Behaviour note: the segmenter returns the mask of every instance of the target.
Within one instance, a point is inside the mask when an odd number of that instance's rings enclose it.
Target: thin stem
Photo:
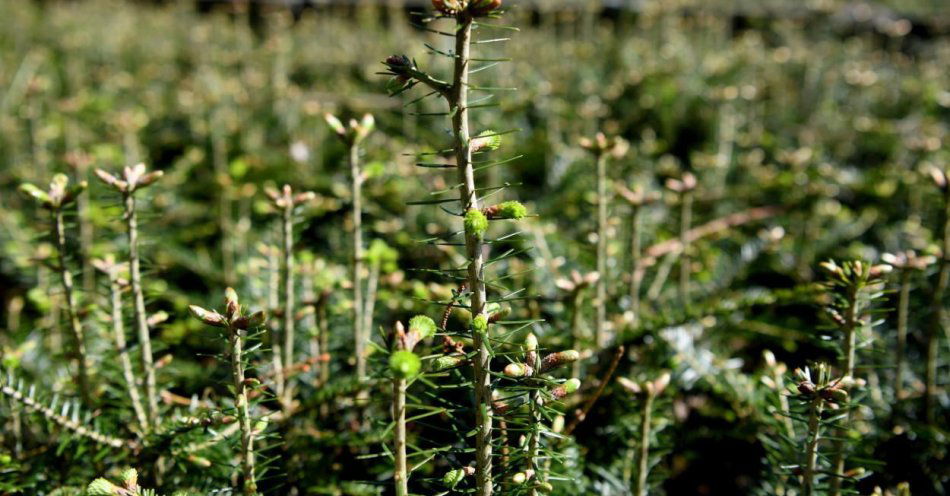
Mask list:
[[[46,405],[38,402],[32,397],[23,394],[18,390],[10,386],[5,385],[0,388],[0,393],[11,398],[31,411],[39,414],[48,420],[77,435],[91,440],[99,444],[115,448],[127,448],[135,451],[139,446],[135,440],[128,440],[112,437],[90,428],[80,422],[76,422],[65,416],[58,414]]]
[[[631,327],[637,327],[639,323],[640,311],[640,296],[642,279],[638,266],[641,255],[641,208],[638,206],[633,206],[631,213],[630,270],[630,281],[629,290],[631,318]]]
[[[241,433],[241,448],[242,458],[241,462],[244,480],[243,485],[243,494],[251,496],[257,494],[257,489],[255,477],[255,464],[253,446],[254,437],[250,418],[243,359],[242,354],[243,340],[238,329],[229,329],[229,338],[232,375],[235,394],[234,402],[238,410]]]
[[[359,147],[354,143],[349,146],[349,162],[351,173],[352,190],[353,254],[352,278],[353,296],[353,317],[357,378],[362,382],[366,376],[366,338],[363,327],[363,295],[362,274],[363,266],[362,215],[362,175],[359,159]]]
[[[811,496],[815,493],[818,453],[818,446],[820,438],[820,420],[823,408],[823,402],[819,397],[810,404],[809,410],[807,444],[805,451],[805,460],[803,474],[803,496]]]
[[[393,379],[393,419],[395,424],[394,435],[395,467],[394,479],[395,483],[396,496],[408,496],[408,480],[406,446],[406,379],[398,378]]]
[[[858,323],[859,304],[858,299],[858,288],[853,286],[849,289],[848,300],[848,306],[842,331],[844,332],[844,348],[843,352],[845,361],[843,373],[844,377],[854,377],[856,353],[856,330]],[[831,482],[830,495],[837,496],[841,494],[841,487],[844,476],[844,470],[846,458],[845,439],[851,423],[851,409],[849,409],[841,427],[837,428],[834,446],[834,459],[832,465],[835,476]]]
[[[692,220],[692,209],[693,195],[691,191],[686,191],[682,193],[681,202],[680,231],[680,240],[682,251],[680,258],[679,285],[679,294],[681,303],[685,309],[689,309],[689,293],[691,262],[690,255],[689,231]]]
[[[272,363],[276,383],[275,385],[278,398],[283,398],[285,387],[285,379],[282,355],[282,347],[280,343],[278,328],[280,326],[276,323],[276,319],[272,319],[269,323],[272,352]],[[269,246],[267,252],[269,274],[268,283],[268,308],[276,310],[279,305],[280,289],[280,264],[276,250],[276,248]]]
[[[142,403],[127,346],[123,322],[121,288],[115,277],[110,274],[111,315],[114,338],[116,347],[122,367],[124,379],[126,383],[127,390],[135,415],[143,431],[149,431],[149,424],[145,409]]]
[[[366,297],[365,306],[363,314],[364,320],[362,327],[368,336],[372,333],[373,325],[373,320],[375,305],[378,293],[378,286],[380,274],[380,267],[378,263],[374,263],[370,268],[369,276],[367,282]]]
[[[282,220],[283,250],[284,314],[283,336],[284,340],[282,363],[289,367],[294,363],[295,320],[294,307],[294,267],[293,244],[293,202],[288,202],[288,205],[284,208]],[[292,395],[292,389],[285,381],[284,388],[284,396],[282,402],[285,409],[289,407]]]
[[[895,351],[895,367],[894,384],[893,388],[896,401],[900,401],[904,396],[903,381],[904,362],[907,334],[909,304],[910,284],[910,269],[903,269],[901,272],[898,307],[897,322],[897,335]]]
[[[78,363],[78,384],[81,396],[87,405],[91,405],[91,396],[89,388],[86,345],[81,321],[76,310],[76,305],[74,300],[72,276],[66,265],[66,249],[65,226],[62,210],[57,208],[53,212],[58,264],[57,268],[64,293],[66,311],[74,341],[73,357]]]
[[[566,435],[570,435],[577,427],[582,422],[586,419],[587,415],[602,395],[614,374],[626,350],[625,346],[621,345],[614,351],[612,359],[599,383],[597,389],[589,396],[580,409],[576,410],[574,417],[567,425],[563,432]]]
[[[138,235],[136,205],[134,193],[126,193],[125,198],[125,213],[127,221],[129,250],[130,282],[134,300],[134,313],[141,349],[141,357],[145,379],[149,424],[156,427],[158,416],[158,409],[155,374],[155,370],[140,273],[140,260],[138,248]]]
[[[638,459],[638,476],[636,486],[634,493],[635,496],[646,496],[648,492],[647,482],[649,473],[649,452],[651,431],[652,409],[655,394],[649,389],[644,395],[643,411],[642,409],[640,431],[641,440]]]
[[[598,205],[596,263],[599,276],[596,286],[596,305],[595,339],[598,349],[606,346],[608,339],[606,327],[607,281],[607,242],[608,218],[607,175],[607,153],[599,153],[596,158],[597,168],[597,198]]]
[[[937,372],[939,331],[943,329],[946,324],[947,315],[943,302],[945,293],[950,281],[950,187],[944,191],[944,207],[942,215],[942,249],[937,280],[933,290],[932,301],[933,314],[926,338],[926,358],[924,404],[925,421],[932,425],[935,419],[934,411],[936,403],[937,387]]]
[[[448,97],[455,140],[456,163],[460,182],[460,202],[462,210],[479,209],[471,155],[469,124],[468,93],[470,46],[473,19],[468,12],[462,11],[457,16],[454,74],[452,87]],[[476,496],[490,496],[493,491],[492,468],[492,424],[490,372],[490,353],[487,342],[487,335],[474,332],[473,343],[477,351],[473,359],[476,408]],[[483,314],[487,319],[485,307],[486,297],[486,287],[482,276],[484,259],[482,238],[475,233],[465,232],[468,263],[468,285],[471,295],[470,310],[473,318]]]

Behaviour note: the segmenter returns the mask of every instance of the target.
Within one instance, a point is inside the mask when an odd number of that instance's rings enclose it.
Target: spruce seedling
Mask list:
[[[632,494],[636,496],[646,496],[648,492],[648,481],[650,465],[649,461],[650,453],[650,442],[652,434],[652,418],[655,398],[665,391],[670,381],[670,373],[664,373],[654,380],[638,382],[622,377],[618,377],[618,383],[629,393],[637,398],[640,402],[641,407],[640,416],[640,435],[639,452],[637,456],[637,479]],[[628,474],[625,473],[625,480],[629,480]]]
[[[392,413],[395,426],[394,433],[395,469],[394,475],[395,491],[397,496],[408,496],[408,478],[406,444],[406,395],[407,381],[419,374],[421,369],[421,359],[413,352],[418,343],[435,335],[437,329],[434,321],[426,316],[418,315],[410,319],[408,332],[403,326],[401,322],[396,323],[393,339],[393,349],[389,362],[389,368],[392,375],[393,391],[393,406]]]
[[[137,214],[135,193],[159,180],[163,175],[162,171],[147,172],[144,163],[125,167],[121,179],[101,169],[96,169],[95,173],[101,181],[123,196],[128,235],[130,284],[134,300],[134,313],[141,351],[141,358],[144,372],[149,424],[154,428],[158,423],[158,398],[155,374],[155,369],[140,270],[140,264]]]
[[[608,342],[607,317],[607,278],[608,214],[611,198],[608,192],[608,174],[607,167],[608,157],[620,158],[627,153],[629,145],[626,141],[618,137],[609,138],[602,133],[598,133],[593,139],[583,138],[580,142],[581,147],[589,151],[594,155],[596,163],[597,189],[597,271],[601,276],[597,282],[596,291],[596,304],[595,337],[597,348],[604,348]]]
[[[444,35],[454,38],[455,48],[452,54],[441,53],[453,61],[452,82],[442,81],[419,69],[415,61],[404,55],[394,55],[387,58],[384,63],[390,76],[389,89],[394,96],[419,85],[426,86],[430,91],[429,95],[437,95],[445,100],[452,125],[454,164],[430,163],[422,162],[418,166],[453,169],[457,170],[460,214],[464,216],[464,230],[467,264],[466,286],[469,293],[473,343],[476,350],[473,358],[476,425],[475,433],[476,485],[476,496],[489,496],[493,493],[492,398],[490,363],[492,354],[489,343],[488,328],[487,293],[483,273],[485,262],[484,237],[487,226],[487,216],[481,212],[472,154],[498,147],[501,133],[485,132],[473,137],[470,131],[470,118],[469,91],[475,87],[469,81],[472,58],[471,49],[474,27],[492,28],[491,24],[478,23],[477,18],[497,15],[502,0],[432,0],[438,17],[453,19],[456,26]]]
[[[363,276],[364,250],[362,236],[362,185],[365,179],[365,174],[361,167],[360,158],[360,145],[374,129],[375,123],[372,114],[365,114],[359,122],[352,118],[346,127],[337,117],[325,113],[325,120],[333,131],[346,146],[351,178],[351,191],[353,232],[352,261],[353,312],[354,339],[355,343],[354,350],[357,377],[361,381],[366,380],[366,343],[369,338],[369,329],[364,329]]]
[[[228,355],[231,365],[232,382],[235,406],[238,411],[238,417],[241,433],[241,465],[243,477],[243,494],[250,496],[257,494],[254,445],[255,431],[251,422],[248,399],[248,388],[255,380],[245,378],[246,357],[244,357],[244,344],[249,330],[254,330],[263,325],[266,320],[265,314],[260,311],[247,315],[240,306],[237,293],[230,287],[225,292],[225,313],[223,314],[194,305],[189,305],[189,310],[195,318],[210,326],[224,329],[229,343],[229,351]]]
[[[284,370],[294,364],[295,330],[294,257],[293,217],[295,209],[299,206],[311,201],[317,196],[312,192],[294,193],[290,185],[285,184],[280,192],[272,188],[265,188],[265,192],[275,209],[280,213],[282,241],[281,245],[283,286],[283,336],[284,340],[282,349],[283,353],[281,360]],[[285,411],[290,408],[294,389],[287,385],[285,376],[283,383],[280,400]]]
[[[874,266],[860,261],[846,262],[840,265],[833,261],[822,262],[821,267],[829,277],[825,285],[834,300],[826,310],[832,322],[840,331],[843,343],[842,350],[843,357],[840,367],[842,377],[846,378],[845,385],[856,380],[857,340],[859,331],[871,325],[868,321],[868,310],[872,301],[881,296],[880,291],[882,284],[881,277],[892,268],[888,265],[880,265]],[[835,476],[831,482],[831,494],[836,496],[840,493],[845,474],[846,449],[845,440],[851,427],[851,416],[853,408],[848,408],[840,427],[837,431],[833,451],[834,460],[832,465]]]
[[[912,250],[908,250],[903,252],[883,254],[881,258],[883,262],[894,267],[899,273],[899,292],[897,311],[897,319],[894,380],[893,390],[895,402],[905,398],[904,385],[905,352],[907,340],[911,279],[912,274],[916,271],[923,271],[930,265],[936,262],[936,256],[921,256]]]
[[[72,275],[66,263],[67,259],[66,230],[64,216],[64,209],[74,204],[79,196],[87,187],[87,183],[83,181],[71,186],[68,177],[63,174],[57,174],[53,178],[47,191],[42,190],[33,184],[25,183],[20,186],[19,190],[33,199],[43,208],[51,213],[53,230],[51,234],[57,250],[57,271],[63,289],[66,312],[73,339],[73,359],[77,365],[77,377],[80,394],[86,404],[91,405],[91,398],[85,337],[83,326],[79,314],[74,292]]]
[[[822,432],[832,420],[826,419],[823,414],[826,409],[836,410],[847,404],[849,396],[847,389],[849,382],[843,378],[831,380],[829,366],[820,363],[817,367],[817,376],[813,379],[809,369],[796,369],[798,401],[806,405],[807,411],[807,428],[803,453],[803,458],[797,470],[802,476],[802,496],[810,496],[821,494],[820,475],[827,472],[819,464],[819,444],[822,438]],[[833,480],[839,477],[833,474]]]

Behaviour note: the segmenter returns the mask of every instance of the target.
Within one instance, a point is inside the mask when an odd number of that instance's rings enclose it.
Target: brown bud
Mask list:
[[[502,4],[502,0],[470,0],[469,9],[473,16],[484,16],[489,14],[500,7]]]
[[[236,292],[233,288],[229,287],[225,290],[225,302],[228,319],[232,319],[236,317],[240,309],[239,302],[239,298]]]
[[[580,359],[580,354],[575,350],[566,350],[559,352],[550,354],[543,358],[540,368],[541,372],[547,372],[567,364],[575,362]]]
[[[816,391],[815,385],[808,381],[801,381],[797,386],[798,391],[803,395],[810,397],[814,395]]]
[[[123,193],[127,191],[128,187],[128,183],[119,179],[102,169],[98,168],[94,170],[95,174],[102,182],[116,190]]]
[[[227,323],[225,317],[214,311],[210,311],[195,305],[190,305],[189,309],[193,316],[197,318],[206,324],[217,327],[226,327]]]

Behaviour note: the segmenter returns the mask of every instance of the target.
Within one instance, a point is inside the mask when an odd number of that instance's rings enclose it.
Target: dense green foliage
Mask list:
[[[926,1],[897,5],[909,19],[875,7],[871,16],[845,2],[774,2],[778,10],[732,9],[743,2],[645,2],[639,11],[533,9],[517,3],[475,35],[468,107],[480,209],[460,207],[455,112],[421,86],[452,83],[454,17],[422,25],[424,14],[392,7],[327,7],[306,11],[298,21],[276,6],[251,28],[240,8],[197,14],[192,5],[155,6],[105,0],[62,2],[0,1],[0,494],[237,494],[252,473],[261,494],[394,494],[394,400],[403,391],[410,494],[475,493],[476,421],[492,401],[495,494],[833,494],[838,481],[846,493],[934,495],[950,492],[947,291],[950,243],[950,133],[950,28]],[[473,319],[465,241],[485,242],[487,301]],[[474,400],[472,365],[481,342],[489,353],[491,399]],[[365,375],[355,354],[367,337]],[[354,225],[364,247],[354,255]]]

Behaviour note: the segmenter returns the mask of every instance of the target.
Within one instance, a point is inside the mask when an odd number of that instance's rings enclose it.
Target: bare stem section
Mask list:
[[[149,423],[154,426],[157,422],[158,414],[157,392],[153,354],[142,285],[140,269],[140,259],[138,243],[138,227],[135,196],[130,191],[125,197],[125,211],[127,222],[129,250],[129,260],[130,282],[134,303],[134,315],[141,351],[141,359],[144,371]]]
[[[282,212],[282,233],[283,237],[282,252],[283,257],[284,307],[283,311],[284,315],[283,335],[284,341],[282,362],[289,367],[294,363],[295,325],[294,261],[293,216],[294,204],[291,200],[284,208]],[[290,404],[293,393],[293,389],[290,384],[285,384],[283,402],[285,409]]]
[[[394,378],[393,383],[393,419],[395,424],[394,433],[395,463],[395,472],[394,477],[397,496],[405,496],[409,495],[408,488],[407,459],[406,446],[406,380],[403,378]]]
[[[608,211],[609,200],[607,194],[607,155],[602,152],[597,156],[597,199],[598,205],[597,226],[597,271],[600,276],[596,286],[596,308],[595,335],[597,348],[603,348],[607,343],[608,339],[606,326],[607,314],[607,277]]]
[[[87,406],[91,401],[91,396],[89,388],[87,354],[83,327],[77,312],[75,300],[72,275],[66,265],[66,245],[65,228],[62,209],[57,209],[53,211],[55,238],[57,249],[57,257],[59,278],[64,292],[64,299],[66,312],[74,342],[74,359],[78,365],[78,383],[81,395]]]
[[[363,263],[362,216],[362,174],[360,170],[359,149],[356,144],[351,144],[348,151],[348,158],[350,167],[352,187],[353,256],[352,275],[353,297],[353,318],[357,375],[362,382],[366,376],[366,336],[363,326],[364,322],[363,289],[362,279]]]
[[[126,389],[137,420],[144,431],[148,431],[149,427],[147,414],[142,402],[130,355],[127,348],[122,309],[122,286],[128,282],[119,278],[119,267],[112,256],[103,259],[92,260],[92,264],[107,276],[109,281],[113,337],[122,368],[123,377],[126,384]]]
[[[634,493],[637,496],[647,496],[648,490],[649,460],[649,454],[651,430],[652,412],[654,394],[652,390],[647,392],[644,396],[643,406],[641,414],[641,418],[640,435],[641,439],[638,460],[638,475],[636,487]]]

